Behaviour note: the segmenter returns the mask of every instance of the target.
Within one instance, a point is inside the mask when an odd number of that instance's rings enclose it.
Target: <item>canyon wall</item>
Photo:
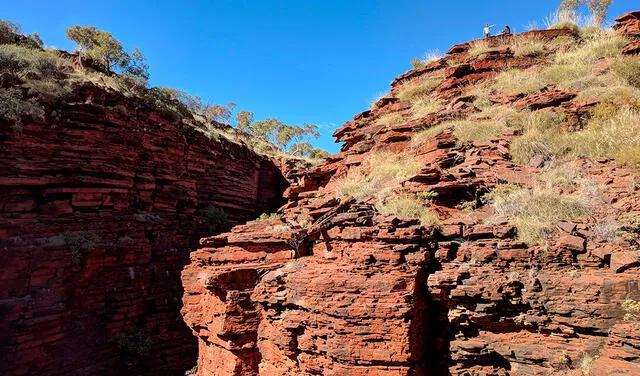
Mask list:
[[[558,223],[545,244],[528,244],[518,239],[514,225],[496,215],[478,198],[499,184],[509,183],[532,188],[542,173],[542,162],[524,165],[513,162],[509,149],[519,131],[507,131],[483,141],[460,143],[451,131],[444,128],[416,147],[409,142],[417,132],[478,111],[469,90],[509,68],[533,69],[547,62],[548,55],[517,56],[504,44],[512,36],[493,38],[483,59],[470,55],[470,43],[454,46],[445,58],[399,76],[392,84],[392,92],[335,132],[336,141],[345,142],[341,152],[310,170],[285,192],[289,202],[282,208],[283,218],[251,222],[220,235],[204,238],[182,274],[185,291],[183,317],[199,341],[198,376],[259,376],[304,375],[399,376],[438,375],[475,376],[500,375],[640,375],[640,325],[625,314],[624,301],[640,301],[640,253],[628,244],[599,238],[598,225],[619,218],[621,213],[640,214],[640,181],[637,170],[623,168],[611,159],[577,159],[574,167],[603,189],[593,215]],[[403,152],[424,166],[396,190],[403,196],[431,192],[430,205],[440,217],[439,227],[424,225],[418,221],[379,212],[374,196],[358,200],[336,197],[335,184],[379,150]],[[529,112],[549,108],[566,113],[566,129],[578,129],[599,100],[575,101],[577,93],[548,86],[537,93],[491,96],[491,103]],[[421,118],[387,123],[383,116],[404,111],[408,106],[396,97],[401,86],[414,81],[435,76],[444,78],[433,91],[442,107]],[[579,37],[569,29],[528,32],[523,36],[551,41]],[[640,34],[640,12],[622,16],[617,28],[632,37]],[[473,201],[481,207],[465,212],[463,203]],[[635,54],[634,41],[624,48],[627,54]]]
[[[15,132],[8,126],[0,127],[0,299],[0,375],[43,375],[182,374],[196,363],[196,342],[180,316],[182,290],[179,273],[189,259],[189,253],[199,238],[210,233],[213,218],[208,217],[206,211],[210,204],[223,209],[230,225],[245,222],[263,212],[271,212],[281,205],[282,193],[287,184],[278,166],[272,161],[257,155],[244,146],[221,139],[213,141],[189,127],[166,118],[135,100],[85,83],[64,103],[47,103],[47,117],[26,122],[22,132]]]

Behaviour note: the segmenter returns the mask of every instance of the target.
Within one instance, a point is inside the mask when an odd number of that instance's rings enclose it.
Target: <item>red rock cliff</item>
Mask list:
[[[0,287],[0,375],[181,374],[196,363],[196,342],[180,317],[181,295],[180,271],[188,261],[190,249],[207,230],[199,209],[212,205],[223,208],[232,224],[248,220],[278,207],[287,184],[277,165],[243,146],[222,140],[215,142],[190,128],[170,121],[134,101],[86,84],[74,93],[75,99],[48,111],[47,119],[25,123],[23,133],[16,133],[5,126],[0,131]]]
[[[557,224],[545,245],[530,245],[518,240],[514,226],[504,219],[485,220],[491,209],[483,206],[467,216],[458,204],[479,196],[504,181],[529,186],[542,174],[539,164],[521,165],[514,162],[508,151],[518,132],[504,132],[485,141],[459,143],[451,130],[442,130],[417,147],[410,147],[410,137],[445,120],[476,112],[470,90],[509,68],[533,68],[546,62],[546,55],[517,57],[505,44],[506,37],[492,39],[483,59],[469,55],[470,43],[453,47],[447,57],[397,77],[390,94],[335,132],[337,140],[345,143],[341,152],[308,172],[286,192],[290,200],[281,210],[285,217],[236,227],[228,233],[204,239],[182,274],[185,289],[183,315],[199,341],[198,376],[348,375],[357,376],[461,375],[640,375],[640,324],[624,319],[623,301],[640,299],[640,254],[627,244],[606,242],[595,235],[596,226],[624,213],[640,213],[637,170],[625,169],[610,160],[577,159],[580,171],[604,187],[598,209],[591,216]],[[335,183],[381,148],[409,154],[424,166],[400,188],[404,194],[429,191],[437,194],[431,204],[441,220],[439,228],[421,225],[418,221],[378,212],[375,199],[337,199],[334,192]],[[535,94],[495,95],[490,101],[519,110],[555,108],[566,114],[566,128],[577,127],[598,101],[573,101],[577,93],[548,86]],[[407,108],[396,96],[401,86],[432,75],[445,77],[433,91],[442,105],[439,110],[418,119],[387,123],[379,120],[386,114],[400,113]],[[578,38],[568,30],[533,31],[524,36],[549,40]],[[621,17],[619,27],[630,36],[637,34],[638,14]]]

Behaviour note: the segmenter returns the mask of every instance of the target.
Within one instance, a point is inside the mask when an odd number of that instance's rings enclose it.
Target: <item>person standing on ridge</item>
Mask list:
[[[495,24],[491,25],[487,24],[485,24],[483,32],[484,32],[484,36],[487,40],[491,35],[491,28],[495,27],[497,25]]]

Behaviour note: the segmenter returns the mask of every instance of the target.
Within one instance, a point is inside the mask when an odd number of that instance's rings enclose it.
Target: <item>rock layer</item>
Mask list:
[[[333,134],[344,145],[340,153],[311,169],[286,191],[289,201],[281,210],[284,218],[249,223],[219,236],[204,238],[183,272],[184,296],[183,317],[199,340],[198,376],[351,375],[358,376],[475,375],[640,375],[640,338],[637,321],[624,320],[623,300],[640,300],[640,255],[623,244],[609,242],[596,236],[597,225],[616,218],[621,213],[640,213],[637,171],[621,168],[612,161],[577,160],[576,168],[603,187],[600,205],[591,217],[558,224],[545,245],[528,245],[516,239],[516,230],[504,217],[487,220],[491,208],[483,206],[468,215],[458,205],[476,199],[497,184],[508,182],[531,186],[541,173],[543,160],[526,167],[513,162],[508,149],[517,134],[509,131],[487,141],[458,143],[451,131],[445,129],[417,147],[409,147],[411,136],[440,122],[478,111],[468,90],[510,67],[532,68],[545,62],[547,56],[517,57],[504,45],[511,36],[490,39],[491,50],[481,59],[468,55],[469,43],[452,47],[447,57],[397,77],[390,93]],[[359,201],[335,198],[334,189],[339,179],[379,149],[402,151],[425,166],[396,190],[404,194],[429,191],[437,194],[431,204],[442,220],[438,229],[406,219],[378,213],[375,197]],[[519,110],[554,108],[567,114],[566,129],[577,129],[598,100],[575,102],[575,94],[550,87],[533,94],[494,96],[490,101]],[[444,108],[425,117],[386,124],[382,116],[407,109],[395,96],[402,86],[424,77],[445,77],[434,91]],[[538,38],[577,37],[569,29],[528,32]],[[638,17],[633,14],[620,18],[619,28],[629,35]]]
[[[46,119],[27,122],[21,134],[4,127],[0,130],[0,256],[0,334],[0,375],[54,375],[165,374],[182,373],[196,363],[196,342],[179,316],[181,294],[180,271],[187,262],[190,249],[207,231],[207,220],[200,212],[210,204],[223,208],[232,224],[247,221],[262,212],[270,212],[281,205],[282,193],[287,184],[278,166],[243,146],[222,140],[215,142],[185,125],[171,121],[134,101],[89,85],[77,89],[72,99],[53,108],[49,103]]]

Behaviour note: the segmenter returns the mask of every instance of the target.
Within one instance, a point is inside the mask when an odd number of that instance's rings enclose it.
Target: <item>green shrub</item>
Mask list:
[[[16,45],[11,45],[0,45],[0,71],[6,71],[27,79],[36,79],[49,78],[54,79],[64,78],[63,67],[66,62],[62,59],[53,53]]]
[[[123,356],[138,357],[147,353],[150,349],[152,343],[146,335],[144,329],[134,329],[126,333],[120,333],[115,336],[114,340],[120,351]]]
[[[620,77],[625,80],[628,84],[637,88],[640,88],[640,59],[636,57],[624,57],[618,59],[612,64],[611,68],[612,72]]]
[[[227,224],[227,218],[226,214],[223,209],[217,207],[213,205],[209,205],[199,210],[197,214],[201,217],[206,229],[209,234],[216,233],[224,229]]]
[[[591,206],[589,200],[583,197],[545,188],[528,188],[507,184],[497,186],[482,198],[491,204],[497,214],[507,217],[510,223],[517,228],[518,238],[526,243],[536,243],[543,242],[553,230],[555,224],[561,220],[566,220],[591,214]]]
[[[124,72],[147,79],[149,75],[148,72],[148,67],[144,62],[144,57],[137,48],[130,54],[125,52],[121,43],[117,40],[108,32],[99,30],[94,26],[81,27],[77,25],[72,28],[68,28],[66,31],[67,38],[76,43],[80,52],[86,57],[91,59],[102,65],[105,69],[112,70],[118,70],[118,72]]]
[[[628,242],[637,250],[640,246],[640,214],[625,214],[619,221],[619,226],[617,234],[619,236],[624,240]]]
[[[626,300],[621,303],[622,308],[625,313],[624,319],[627,321],[640,321],[640,302],[632,300]]]
[[[67,231],[62,234],[65,242],[68,247],[68,250],[74,263],[80,264],[88,254],[92,252],[101,240],[100,236],[94,231],[85,231],[75,232]]]
[[[282,218],[283,216],[283,214],[278,213],[274,213],[266,214],[268,213],[263,213],[255,220],[260,221],[274,219]]]
[[[0,121],[8,124],[16,131],[21,131],[23,124],[22,122],[24,117],[41,118],[44,116],[44,109],[39,103],[31,101],[24,100],[19,90],[15,89],[0,89]]]
[[[17,45],[0,45],[0,71],[5,71],[13,74],[19,77],[25,81],[24,86],[30,90],[30,95],[37,95],[41,98],[50,101],[56,101],[64,98],[70,94],[72,90],[70,82],[64,79],[68,76],[64,73],[65,71],[67,62],[50,52],[25,47]]]
[[[432,211],[427,207],[422,204],[422,202],[414,198],[403,196],[393,198],[380,203],[375,207],[382,213],[395,215],[399,217],[405,217],[419,220],[422,225],[429,226],[439,226],[439,219],[436,213]]]

